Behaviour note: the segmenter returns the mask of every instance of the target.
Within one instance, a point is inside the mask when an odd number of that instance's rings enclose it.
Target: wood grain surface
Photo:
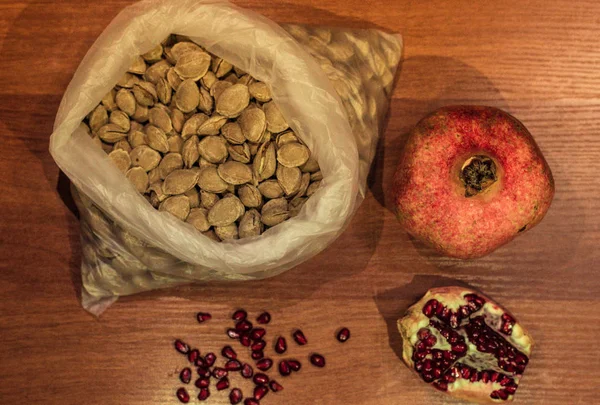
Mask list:
[[[538,343],[515,399],[515,404],[600,404],[600,353],[595,342],[600,334],[600,40],[600,2],[593,0],[414,1],[304,0],[240,0],[235,2],[277,21],[349,27],[377,27],[405,35],[405,56],[391,106],[389,122],[370,176],[369,193],[346,232],[323,253],[283,275],[265,281],[193,285],[122,298],[98,320],[84,311],[78,302],[80,250],[79,225],[68,195],[68,185],[48,153],[48,141],[61,97],[81,59],[103,29],[129,0],[86,1],[4,0],[0,2],[0,174],[0,404],[126,404],[176,404],[177,372],[184,362],[172,349],[172,338],[181,337],[205,351],[217,350],[229,341],[223,333],[232,310],[242,306],[253,314],[268,308],[275,318],[268,330],[271,337],[301,326],[311,341],[303,348],[292,347],[291,354],[306,363],[300,374],[284,380],[285,391],[267,396],[262,404],[390,405],[395,404],[462,404],[422,384],[399,360],[399,338],[394,321],[431,286],[465,283],[480,289],[513,310]],[[457,103],[485,104],[503,108],[518,117],[531,130],[553,171],[557,190],[553,205],[541,225],[485,258],[468,262],[442,258],[400,230],[389,208],[387,188],[408,130],[424,115],[439,106]],[[323,371],[307,366],[307,354],[315,349],[327,356],[328,365]],[[352,339],[342,346],[333,338],[336,328],[344,324],[352,330]],[[193,316],[201,310],[213,313],[213,321],[200,327]],[[213,393],[208,404],[228,404],[225,393]],[[250,385],[234,381],[247,391]]]

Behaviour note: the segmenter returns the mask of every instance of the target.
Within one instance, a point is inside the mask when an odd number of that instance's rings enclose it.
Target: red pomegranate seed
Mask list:
[[[434,387],[441,391],[447,391],[448,387],[448,383],[443,381],[435,381],[433,384]]]
[[[198,398],[200,401],[204,401],[208,399],[210,395],[210,393],[209,388],[201,388],[199,394],[198,393]]]
[[[259,401],[253,398],[248,398],[244,401],[244,405],[260,405]]]
[[[419,340],[423,340],[430,336],[431,334],[430,330],[426,328],[422,328],[418,331],[417,336]]]
[[[205,367],[198,367],[197,370],[198,375],[201,377],[207,378],[210,377],[211,373],[209,369]]]
[[[269,370],[272,366],[273,365],[273,361],[269,358],[265,358],[260,360],[256,363],[256,367],[260,370],[263,371],[265,371]]]
[[[248,332],[243,332],[240,336],[240,342],[243,346],[248,347],[250,347],[252,343],[252,341]]]
[[[188,354],[188,359],[190,363],[195,364],[196,361],[200,355],[200,351],[197,349],[193,349],[195,350],[191,350]]]
[[[281,360],[278,366],[279,372],[282,376],[289,376],[291,373],[290,367],[289,366],[285,360]]]
[[[238,321],[245,320],[247,317],[247,312],[241,308],[233,313],[232,318],[233,320]]]
[[[246,378],[250,378],[252,377],[254,372],[253,371],[252,367],[249,364],[245,363],[242,368],[241,373],[242,377]]]
[[[236,388],[232,389],[229,395],[230,403],[233,405],[239,404],[242,401],[243,397],[242,392],[239,388]]]
[[[267,324],[270,322],[271,318],[271,317],[270,313],[266,312],[264,312],[258,316],[256,320],[258,324]]]
[[[266,330],[263,328],[253,328],[250,334],[251,339],[255,341],[261,340],[265,335],[266,334]]]
[[[421,342],[426,346],[428,347],[432,347],[437,343],[437,339],[435,335],[432,334],[428,336]]]
[[[210,352],[206,354],[204,358],[205,364],[208,367],[212,367],[214,364],[216,360],[216,356],[214,353]]]
[[[197,321],[200,323],[202,323],[211,319],[212,317],[210,313],[199,312],[197,315]]]
[[[267,387],[263,385],[259,386],[256,386],[254,390],[254,398],[257,400],[261,400],[269,391],[268,387]]]
[[[297,344],[302,346],[307,344],[307,340],[305,336],[301,330],[296,330],[292,335]]]
[[[183,403],[188,403],[190,399],[190,397],[186,389],[184,388],[179,388],[176,393],[178,400]]]
[[[259,360],[263,358],[264,357],[264,353],[261,349],[261,351],[256,351],[251,354],[252,359],[257,360]]]
[[[229,381],[227,377],[224,377],[217,382],[216,387],[218,391],[221,391],[226,389],[229,388]]]
[[[182,341],[178,339],[177,341],[176,339],[174,345],[176,350],[180,353],[184,354],[188,354],[189,350],[189,346],[185,343]]]
[[[350,337],[350,331],[349,329],[344,327],[338,333],[337,337],[338,341],[342,342],[342,343],[347,341]]]
[[[225,365],[225,369],[228,371],[238,371],[242,369],[242,367],[241,363],[237,360],[229,360]]]
[[[518,386],[513,384],[514,385],[508,385],[503,389],[509,394],[515,394],[516,390]]]
[[[251,346],[251,350],[254,351],[259,351],[264,349],[266,345],[266,342],[263,340],[258,340],[258,341],[252,344]]]
[[[212,372],[213,377],[218,378],[216,379],[221,379],[227,376],[228,375],[228,371],[224,369],[219,367],[215,367]]]
[[[239,339],[240,337],[240,333],[238,330],[229,328],[227,331],[227,335],[232,339]]]
[[[238,332],[248,331],[252,329],[253,326],[252,323],[244,319],[236,323],[235,328]]]
[[[198,388],[205,388],[209,387],[210,383],[210,379],[208,378],[200,378],[196,380],[195,385]]]
[[[438,308],[438,306],[439,302],[437,300],[433,299],[427,302],[424,306],[422,311],[424,315],[430,318],[435,314]]]
[[[180,374],[180,379],[182,383],[187,384],[191,381],[192,373],[191,369],[187,367],[183,369]]]
[[[325,363],[325,359],[322,355],[318,354],[315,353],[310,356],[310,360],[313,365],[317,367],[324,367],[326,362]]]
[[[221,353],[222,353],[223,356],[229,359],[234,360],[237,358],[237,354],[233,348],[230,346],[228,345],[223,348]]]
[[[275,349],[276,353],[281,354],[283,354],[287,349],[287,344],[285,338],[281,337],[278,337],[278,338],[275,345]]]
[[[256,385],[265,385],[269,382],[269,378],[266,374],[262,373],[258,373],[254,376],[253,381]]]
[[[274,392],[277,392],[283,390],[284,387],[274,380],[271,380],[269,384],[270,389]]]
[[[293,359],[287,361],[288,365],[291,370],[296,372],[300,370],[301,368],[301,363],[297,360]]]
[[[206,363],[203,357],[202,356],[198,356],[195,362],[194,361],[195,366],[200,367],[205,367],[206,365]]]

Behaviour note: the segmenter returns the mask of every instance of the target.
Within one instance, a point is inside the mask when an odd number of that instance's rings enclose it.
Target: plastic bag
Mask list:
[[[264,17],[222,1],[172,0],[168,2],[151,0],[138,3],[123,10],[104,31],[86,55],[66,91],[59,109],[50,143],[50,151],[55,161],[73,184],[72,190],[80,212],[83,256],[82,261],[82,305],[97,316],[120,296],[202,280],[244,280],[271,277],[293,267],[322,251],[341,233],[364,197],[367,176],[388,105],[389,96],[402,49],[401,39],[378,31],[313,28],[291,25],[283,28]],[[269,85],[275,101],[291,127],[310,149],[319,163],[323,176],[321,187],[306,203],[298,216],[264,232],[261,236],[222,243],[215,242],[169,214],[157,211],[134,188],[81,127],[80,123],[124,74],[136,56],[148,52],[171,33],[187,36],[207,50]]]

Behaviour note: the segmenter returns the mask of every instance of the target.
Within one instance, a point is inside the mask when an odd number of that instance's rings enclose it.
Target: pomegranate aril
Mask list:
[[[179,340],[175,340],[174,345],[176,350],[180,353],[184,354],[188,354],[189,350],[189,346],[185,343],[182,341],[178,339]]]
[[[221,379],[227,376],[228,375],[228,371],[223,368],[217,367],[215,367],[212,372],[213,377],[218,378],[216,379]]]
[[[274,380],[271,380],[269,384],[270,389],[274,392],[277,392],[283,390],[284,387]]]
[[[318,354],[315,353],[310,356],[310,360],[313,365],[317,367],[324,367],[326,362],[325,363],[325,359],[322,355]]]
[[[467,352],[467,346],[465,343],[459,342],[452,346],[452,351],[455,353],[462,355]]]
[[[437,339],[435,335],[432,334],[428,336],[421,342],[426,346],[428,347],[432,347],[437,343]]]
[[[210,379],[208,378],[200,378],[196,380],[195,385],[198,388],[205,388],[209,387],[210,383]]]
[[[176,395],[180,402],[184,403],[188,403],[190,399],[190,397],[186,389],[184,388],[180,388],[176,391]]]
[[[255,341],[258,341],[262,339],[266,334],[266,330],[263,328],[253,328],[250,334],[251,339]]]
[[[267,324],[270,322],[271,318],[271,317],[270,313],[266,312],[264,312],[258,316],[256,320],[258,324]]]
[[[205,322],[211,319],[212,317],[210,313],[199,312],[198,314],[197,312],[197,320],[200,324],[201,323]]]
[[[523,354],[519,353],[518,352],[515,356],[514,360],[517,365],[524,365],[528,364],[528,357]]]
[[[289,366],[285,360],[281,360],[278,366],[279,372],[282,376],[289,376],[291,373]]]
[[[429,359],[425,359],[423,363],[423,370],[427,371],[431,371],[433,368],[433,362]]]
[[[242,377],[246,378],[250,378],[252,377],[254,373],[252,368],[249,364],[245,363],[242,367],[241,373]]]
[[[261,350],[260,350],[256,352],[252,352],[251,356],[253,360],[259,360],[265,357],[265,353]]]
[[[424,306],[422,311],[424,315],[430,318],[433,316],[437,309],[439,303],[437,300],[433,299],[427,302]]]
[[[301,330],[296,330],[292,335],[297,344],[302,346],[307,344],[307,340],[305,336]]]
[[[205,366],[210,367],[212,367],[214,364],[216,360],[216,356],[214,353],[210,352],[206,354],[204,358]]]
[[[505,386],[509,384],[509,383],[513,381],[510,377],[506,376],[501,376],[503,377],[498,380],[500,381],[498,381],[501,386]]]
[[[218,391],[221,391],[226,389],[229,388],[229,381],[227,377],[225,377],[221,379],[216,383],[216,387]]]
[[[259,385],[261,386],[256,386],[254,390],[254,398],[257,400],[261,400],[269,391],[268,387],[267,387],[263,385]]]
[[[429,383],[435,380],[435,376],[434,378],[433,374],[425,372],[425,373],[422,374],[422,378],[425,382]]]
[[[487,383],[489,382],[490,378],[489,372],[488,371],[485,371],[481,372],[481,378],[480,378],[482,382]]]
[[[278,337],[276,342],[275,343],[275,352],[281,354],[285,353],[285,352],[287,349],[287,343],[285,340],[285,338],[280,336],[281,337]]]
[[[418,361],[414,363],[414,367],[417,372],[421,372],[424,368],[424,362],[420,361]]]
[[[242,364],[237,360],[230,360],[225,364],[224,368],[228,371],[238,371],[242,369]]]
[[[242,401],[243,397],[242,392],[239,388],[236,388],[232,389],[229,395],[230,403],[233,405],[239,404]]]
[[[203,357],[202,356],[198,356],[194,363],[195,366],[200,367],[205,367],[206,365],[206,363]]]
[[[441,391],[447,391],[448,387],[448,385],[446,382],[440,381],[435,381],[433,384],[433,386],[437,389]]]
[[[442,374],[442,370],[440,368],[437,368],[433,369],[433,376],[436,378],[440,378]]]
[[[201,388],[199,394],[198,393],[198,398],[200,401],[204,401],[208,399],[210,397],[210,393],[209,388],[205,387],[207,388]]]
[[[253,326],[252,323],[246,320],[242,320],[238,322],[237,322],[235,326],[235,329],[239,332],[247,331],[251,330]]]
[[[233,320],[238,321],[245,320],[247,317],[247,312],[241,308],[233,313],[232,318]]]
[[[260,370],[262,371],[266,371],[268,370],[272,367],[273,363],[273,361],[269,358],[263,358],[256,363],[256,367]]]
[[[344,327],[338,332],[337,336],[337,340],[343,343],[350,339],[350,331],[349,329]]]
[[[517,389],[517,385],[515,385],[514,383],[510,385],[508,385],[503,389],[509,394],[513,394],[515,393]]]
[[[269,378],[266,374],[262,373],[258,373],[254,376],[253,381],[256,385],[264,385],[268,383],[269,382]]]
[[[259,401],[253,398],[248,398],[244,400],[244,405],[260,405]]]
[[[234,360],[237,358],[237,354],[233,348],[230,346],[228,345],[222,348],[221,354],[225,357],[229,359]]]
[[[195,364],[196,361],[200,355],[200,351],[197,349],[193,349],[195,350],[191,350],[188,354],[188,359],[190,363]]]
[[[426,328],[422,328],[418,331],[417,336],[419,340],[423,340],[430,336],[431,334],[430,330]]]
[[[242,345],[246,347],[250,347],[252,343],[252,341],[248,332],[243,332],[240,336],[240,342]]]
[[[266,342],[263,340],[258,340],[258,341],[252,344],[251,346],[251,350],[254,351],[259,351],[264,349],[266,345]]]
[[[501,332],[505,334],[510,336],[512,334],[512,330],[515,323],[516,323],[515,319],[511,316],[505,313],[502,315],[502,319]]]
[[[210,377],[211,373],[209,369],[206,367],[198,367],[197,370],[198,375],[201,377],[207,378]]]
[[[182,383],[187,384],[191,381],[192,373],[191,369],[186,367],[180,372],[180,376],[179,377]]]
[[[232,339],[239,339],[240,337],[240,333],[238,330],[230,328],[230,329],[227,330],[227,335]]]
[[[296,372],[300,370],[301,368],[301,364],[298,360],[292,359],[293,360],[288,360],[288,365],[291,370]]]

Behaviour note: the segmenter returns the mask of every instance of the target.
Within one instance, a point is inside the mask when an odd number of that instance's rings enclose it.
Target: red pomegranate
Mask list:
[[[507,113],[495,108],[479,106],[452,106],[439,109],[420,121],[410,134],[392,186],[394,206],[398,220],[410,234],[432,246],[445,255],[464,259],[484,256],[540,222],[549,208],[554,194],[554,181],[549,167],[531,135],[522,123]]]
[[[444,287],[429,290],[422,299],[408,309],[404,317],[398,320],[398,327],[403,339],[403,359],[410,369],[416,372],[425,381],[439,390],[456,397],[484,404],[491,403],[500,403],[512,400],[524,371],[529,361],[534,340],[509,312],[482,294],[459,287]]]

